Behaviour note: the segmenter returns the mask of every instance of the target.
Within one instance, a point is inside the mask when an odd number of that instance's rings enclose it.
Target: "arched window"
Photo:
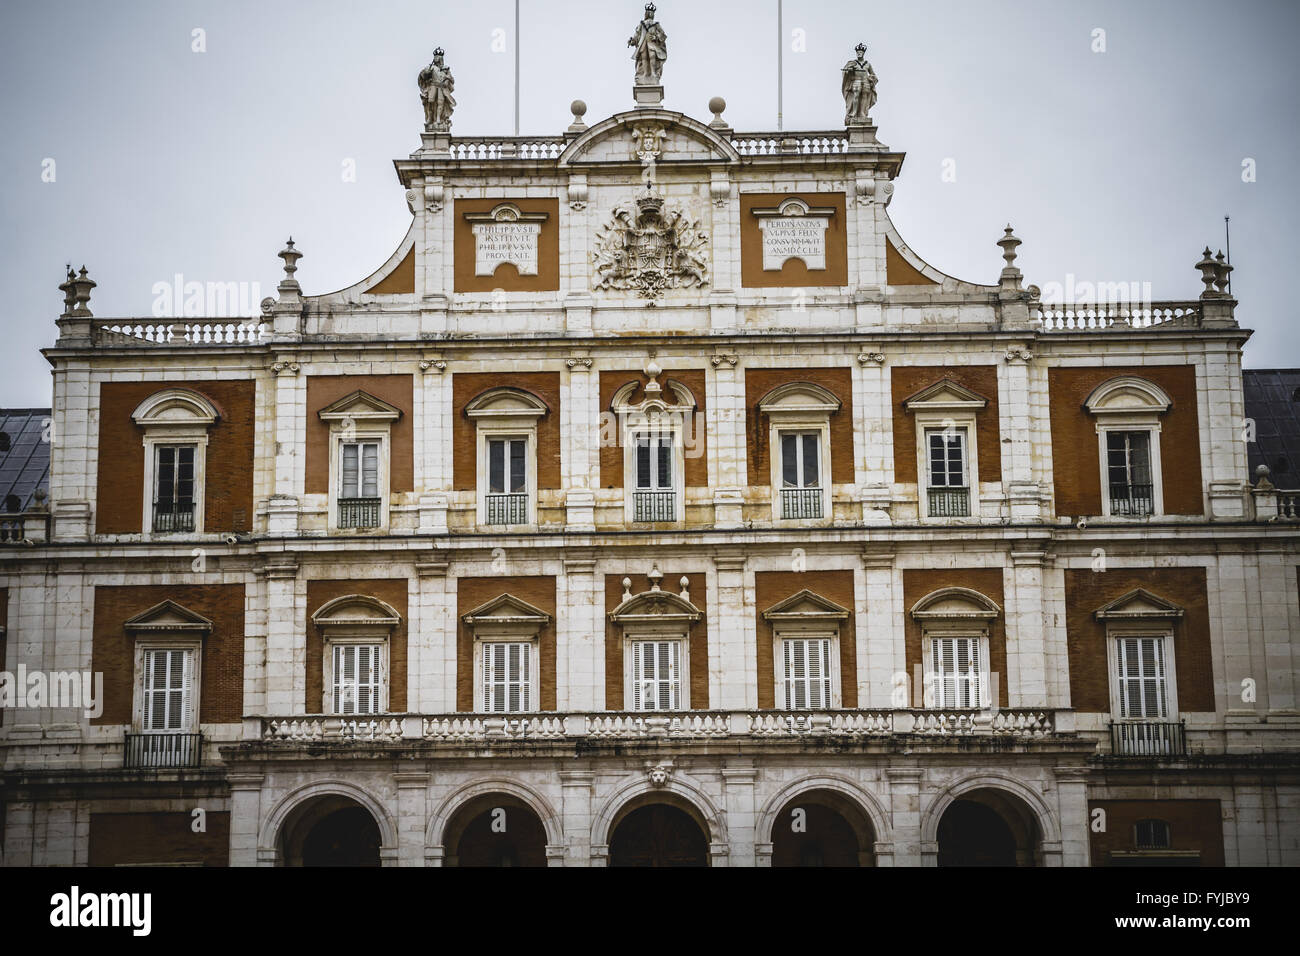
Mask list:
[[[203,531],[206,451],[209,430],[220,418],[219,412],[210,400],[196,391],[183,388],[168,388],[155,393],[140,404],[132,414],[133,421],[144,429],[145,487],[142,528],[147,533],[182,533]]]
[[[1160,443],[1160,418],[1173,404],[1166,392],[1154,383],[1134,376],[1121,376],[1102,382],[1089,396],[1083,405],[1096,420],[1101,464],[1102,516],[1139,517],[1163,513]]]
[[[1001,614],[998,605],[980,592],[961,587],[948,587],[927,594],[912,607],[910,614],[921,626],[923,665],[930,684],[925,691],[924,707],[944,709],[986,708],[992,705],[992,689],[990,685],[990,654],[989,637],[993,622]]]
[[[389,644],[393,631],[401,623],[400,615],[393,607],[375,597],[351,593],[326,602],[311,615],[323,638],[324,694],[323,713],[343,715],[365,715],[386,713],[388,709]]]
[[[549,407],[533,393],[515,387],[500,387],[491,389],[475,397],[466,405],[465,415],[475,423],[477,447],[478,523],[485,525],[535,525],[537,477],[537,423],[549,413]]]
[[[772,389],[758,403],[759,414],[768,418],[774,517],[779,520],[822,520],[830,517],[830,417],[841,409],[841,400],[823,387],[809,382],[791,382]]]

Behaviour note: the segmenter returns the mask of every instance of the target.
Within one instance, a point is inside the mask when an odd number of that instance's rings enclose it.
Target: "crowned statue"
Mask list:
[[[646,4],[643,20],[637,26],[635,35],[628,40],[628,46],[634,47],[634,60],[636,64],[636,84],[641,85],[656,85],[660,83],[663,65],[666,59],[666,35],[661,25],[654,19],[656,8],[654,3]]]
[[[856,48],[857,57],[846,64],[842,70],[842,90],[846,105],[845,126],[870,126],[869,110],[876,104],[876,91],[877,78],[871,66],[865,59],[866,45],[859,42]]]
[[[425,112],[425,129],[434,132],[447,132],[451,124],[451,116],[456,103],[452,95],[454,81],[450,70],[443,62],[444,50],[440,47],[434,50],[432,63],[419,73],[418,83]]]

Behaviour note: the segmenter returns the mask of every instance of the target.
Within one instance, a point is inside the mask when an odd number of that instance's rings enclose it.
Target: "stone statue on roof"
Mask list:
[[[666,34],[662,27],[654,18],[656,8],[654,3],[646,4],[644,18],[637,26],[636,34],[628,40],[628,46],[635,47],[633,57],[636,64],[636,83],[643,85],[658,85],[661,79],[663,65],[666,59]]]
[[[447,132],[451,124],[451,116],[456,103],[452,95],[454,81],[450,70],[443,62],[444,51],[440,47],[434,50],[432,63],[419,73],[418,83],[425,112],[425,129],[434,132]]]
[[[876,91],[877,78],[871,66],[865,59],[866,45],[860,42],[856,48],[857,58],[849,61],[842,69],[842,91],[846,105],[845,126],[861,126],[870,125],[869,111],[876,103]]]

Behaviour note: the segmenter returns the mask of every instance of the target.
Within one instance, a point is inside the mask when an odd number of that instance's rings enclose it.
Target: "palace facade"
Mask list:
[[[281,253],[285,276],[257,318],[95,318],[88,272],[69,273],[51,363],[54,384],[48,492],[7,508],[0,558],[0,670],[12,675],[0,722],[0,852],[5,865],[211,864],[600,865],[1300,865],[1300,715],[1297,711],[1300,550],[1294,499],[1250,475],[1239,327],[1222,257],[1201,256],[1199,296],[1156,303],[1048,304],[1021,278],[1012,228],[990,236],[990,284],[945,276],[904,243],[888,213],[905,155],[880,143],[852,62],[844,70],[849,126],[821,132],[737,133],[715,97],[707,122],[663,108],[657,77],[637,76],[634,108],[587,125],[582,103],[560,136],[452,137],[447,100],[429,94],[421,148],[394,163],[413,221],[395,253],[371,275],[338,293],[304,295],[292,240]],[[449,74],[439,55],[422,88]]]

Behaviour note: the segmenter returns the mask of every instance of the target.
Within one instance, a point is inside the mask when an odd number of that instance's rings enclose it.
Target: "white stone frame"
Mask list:
[[[1110,602],[1095,612],[1096,618],[1104,624],[1106,632],[1107,671],[1112,720],[1128,723],[1177,723],[1179,719],[1174,632],[1174,623],[1185,615],[1184,609],[1142,588],[1137,588]],[[1123,716],[1118,667],[1118,642],[1125,638],[1156,638],[1161,639],[1165,669],[1166,716],[1155,718]]]
[[[202,650],[204,638],[211,632],[213,622],[168,599],[125,621],[123,627],[134,640],[133,667],[132,732],[146,734],[200,733],[200,702],[202,687]],[[187,727],[181,730],[151,731],[144,728],[145,652],[155,650],[188,650],[194,655],[190,699],[186,715]]]
[[[391,674],[390,668],[391,638],[401,619],[396,609],[379,599],[358,593],[339,596],[325,603],[312,614],[310,622],[320,629],[323,641],[322,666],[324,682],[322,692],[321,713],[355,719],[389,713]],[[380,707],[375,715],[357,714],[339,715],[332,710],[333,649],[336,644],[376,644],[380,646]]]
[[[538,422],[550,412],[548,406],[533,393],[515,387],[498,387],[480,394],[467,403],[464,413],[475,423],[476,439],[476,522],[481,526],[503,529],[535,528],[537,524],[538,490],[537,434]],[[487,496],[489,492],[488,441],[493,439],[520,438],[526,441],[525,466],[527,474],[525,494],[529,520],[520,524],[487,524]]]
[[[681,592],[676,594],[661,590],[659,583],[662,577],[656,566],[650,573],[651,590],[634,595],[630,592],[630,579],[624,578],[623,600],[609,615],[610,621],[621,628],[624,667],[624,710],[630,710],[626,702],[631,700],[632,662],[629,646],[633,641],[650,640],[678,640],[681,646],[679,681],[681,685],[680,705],[677,711],[638,711],[638,713],[661,713],[691,710],[690,691],[690,627],[703,618],[703,612],[690,601],[687,578],[683,576],[680,582]]]
[[[220,420],[220,414],[212,402],[196,391],[184,388],[166,388],[154,393],[137,406],[131,417],[145,432],[143,440],[144,464],[144,489],[142,511],[142,533],[153,534],[153,507],[155,495],[157,449],[161,446],[194,446],[194,534],[203,533],[205,517],[204,503],[206,488],[206,453],[209,429]],[[156,532],[170,534],[181,532]]]
[[[671,379],[666,382],[666,392],[673,399],[671,403],[662,397],[665,390],[656,380],[659,373],[656,368],[645,388],[645,398],[639,405],[631,405],[628,400],[639,385],[638,381],[630,381],[616,391],[611,402],[611,410],[617,417],[620,437],[624,450],[624,503],[626,524],[648,524],[635,521],[636,461],[635,437],[640,433],[669,435],[672,440],[674,515],[672,522],[653,522],[658,523],[682,523],[685,515],[685,474],[684,418],[695,413],[697,403],[689,388]]]
[[[318,411],[318,416],[329,425],[329,467],[327,528],[331,534],[371,533],[385,531],[389,528],[391,451],[391,426],[403,413],[395,407],[359,389]],[[349,443],[377,442],[379,446],[377,455],[378,463],[377,488],[379,495],[379,525],[367,528],[340,528],[338,522],[338,505],[342,475],[342,446]]]
[[[762,271],[767,272],[780,272],[790,259],[799,259],[810,273],[816,271],[827,271],[826,258],[829,242],[826,235],[831,226],[831,220],[836,211],[834,206],[814,207],[800,198],[792,196],[783,200],[774,207],[752,208],[749,213],[759,220],[760,236],[760,250],[762,257]],[[822,254],[808,257],[795,255],[788,256],[778,262],[766,252],[765,240],[769,222],[791,218],[820,223],[822,231]]]
[[[920,625],[922,650],[922,677],[931,677],[931,689],[935,672],[933,659],[932,640],[936,638],[978,638],[982,665],[980,677],[980,710],[998,710],[999,704],[992,682],[991,639],[992,622],[1002,613],[997,604],[981,593],[968,588],[948,587],[931,592],[916,602],[908,613]],[[924,696],[920,704],[925,709],[951,709],[926,701]]]
[[[1163,489],[1160,438],[1161,432],[1161,417],[1173,404],[1166,392],[1154,383],[1136,376],[1119,376],[1103,382],[1092,391],[1083,405],[1094,418],[1098,440],[1101,496],[1101,516],[1116,520],[1137,521],[1164,514]],[[1108,435],[1109,431],[1147,431],[1149,436],[1148,443],[1152,484],[1152,511],[1150,516],[1126,515],[1112,515],[1109,476]]]
[[[472,647],[473,663],[473,713],[492,717],[505,716],[515,713],[541,713],[540,690],[540,632],[551,620],[550,615],[508,593],[504,593],[462,616],[462,622],[471,628],[473,635]],[[529,683],[530,706],[524,711],[488,711],[483,708],[483,679],[482,646],[488,643],[522,643],[529,647]]]
[[[988,406],[987,399],[949,379],[943,379],[903,401],[905,410],[913,415],[916,441],[918,515],[921,521],[929,523],[963,523],[978,522],[982,516],[982,501],[980,490],[977,411]],[[964,430],[969,504],[969,516],[931,516],[929,512],[929,466],[927,432],[947,429]]]
[[[830,701],[824,709],[833,710],[842,708],[841,663],[841,647],[843,622],[849,619],[850,611],[808,589],[804,589],[780,601],[762,613],[762,618],[772,626],[774,702],[778,709],[791,710],[790,702],[785,699],[782,642],[788,639],[802,640],[824,638],[829,639],[830,651],[828,664],[831,688]]]
[[[832,393],[820,385],[801,381],[787,383],[772,389],[758,403],[759,413],[768,417],[769,479],[771,492],[773,521],[788,524],[796,523],[829,524],[833,520],[831,461],[830,416],[840,411],[843,403]],[[781,505],[782,477],[782,452],[780,438],[786,432],[817,432],[819,437],[819,477],[822,487],[822,515],[821,519],[784,518]]]

